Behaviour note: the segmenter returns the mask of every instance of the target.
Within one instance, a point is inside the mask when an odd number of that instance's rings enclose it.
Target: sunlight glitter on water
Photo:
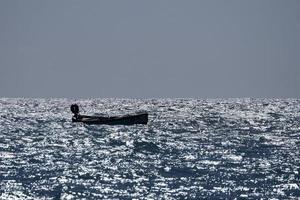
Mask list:
[[[188,99],[152,99],[146,100],[110,99],[0,99],[0,199],[71,199],[86,198],[90,199],[109,198],[136,198],[141,199],[162,198],[171,199],[186,198],[190,199],[209,198],[273,198],[282,199],[300,197],[299,187],[300,153],[300,99],[214,99],[210,100]],[[70,104],[77,102],[86,114],[100,113],[112,115],[120,115],[145,110],[149,112],[149,124],[129,126],[87,125],[71,122]]]

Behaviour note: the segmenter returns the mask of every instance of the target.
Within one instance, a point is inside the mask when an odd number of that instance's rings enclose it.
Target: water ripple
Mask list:
[[[208,198],[223,199],[244,198],[257,199],[262,198],[285,199],[296,199],[300,197],[300,166],[300,99],[217,99],[208,100],[194,99],[152,99],[146,100],[112,99],[12,99],[1,98],[0,103],[0,199],[111,199],[115,198],[128,199],[177,199],[184,198],[191,199]],[[119,115],[146,110],[150,113],[148,125],[123,126],[87,125],[71,122],[70,104],[77,102],[85,113],[112,115]]]

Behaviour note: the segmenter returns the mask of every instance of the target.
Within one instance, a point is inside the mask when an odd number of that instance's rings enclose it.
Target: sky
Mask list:
[[[149,1],[131,0],[43,0],[0,0],[0,97],[36,97],[40,98],[59,97],[82,98],[235,98],[243,97],[264,98],[300,98],[300,22],[300,0],[292,0],[153,0]]]

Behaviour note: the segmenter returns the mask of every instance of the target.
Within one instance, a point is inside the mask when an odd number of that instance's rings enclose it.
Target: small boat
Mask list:
[[[88,124],[98,124],[117,125],[126,125],[143,124],[147,124],[148,122],[148,112],[131,115],[117,116],[108,117],[96,116],[79,115],[79,109],[78,105],[74,104],[72,105],[71,106],[71,110],[74,115],[72,118],[72,122],[80,122]]]

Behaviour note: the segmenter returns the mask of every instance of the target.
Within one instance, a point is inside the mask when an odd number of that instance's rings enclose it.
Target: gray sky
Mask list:
[[[181,97],[215,98],[220,97],[293,97],[300,98],[300,22],[300,0],[209,0],[205,1],[195,0],[153,0],[149,1],[131,0],[96,0],[92,1],[72,0],[53,0],[49,1],[31,0],[0,0],[0,97],[115,97],[138,98]]]

